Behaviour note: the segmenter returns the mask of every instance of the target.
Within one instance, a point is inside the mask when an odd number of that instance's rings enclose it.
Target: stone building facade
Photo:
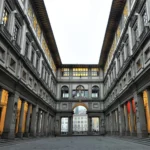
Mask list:
[[[72,135],[73,131],[73,109],[78,106],[83,106],[87,109],[88,123],[88,135],[92,135],[92,118],[96,117],[99,118],[99,134],[123,135],[140,136],[147,136],[150,132],[150,51],[149,44],[150,28],[150,0],[113,0],[108,23],[100,57],[99,63],[91,65],[87,64],[67,64],[69,65],[62,64],[55,41],[48,16],[45,7],[43,0],[1,0],[0,3],[0,134],[2,138],[10,138],[27,136],[36,136],[59,135],[61,134],[61,118],[68,118],[68,131],[67,135]]]

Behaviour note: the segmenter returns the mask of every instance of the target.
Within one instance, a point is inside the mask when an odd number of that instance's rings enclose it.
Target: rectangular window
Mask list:
[[[145,57],[145,61],[148,61],[150,58],[150,48],[149,48],[145,51],[144,55]]]
[[[136,64],[137,68],[137,71],[139,71],[142,67],[141,59],[139,59]]]
[[[27,43],[26,41],[25,50],[25,57],[28,58],[29,45],[28,41]]]
[[[142,16],[144,27],[148,22],[148,18],[146,8],[146,4],[145,4],[142,9],[141,16]]]
[[[99,76],[99,69],[97,68],[91,68],[91,76]]]
[[[69,76],[69,68],[62,68],[62,70],[61,68],[62,76]]]
[[[127,58],[126,58],[127,60],[128,56],[130,56],[130,51],[129,44],[129,40],[127,38],[126,42],[125,47],[126,45],[126,50]]]
[[[31,55],[31,62],[33,65],[34,61],[34,50],[32,50]]]
[[[135,43],[138,37],[138,30],[137,21],[136,21],[133,27],[134,35],[135,39]]]
[[[121,65],[120,62],[121,64],[120,59],[120,55],[118,58],[118,69],[119,71]]]
[[[5,60],[5,52],[0,46],[0,60]]]
[[[38,71],[39,68],[39,57],[37,55],[36,64],[36,68],[38,72],[39,70]]]
[[[15,60],[11,58],[10,61],[10,66],[14,71],[16,68],[16,61]]]
[[[81,77],[84,76],[88,76],[88,68],[73,68],[73,76]]]
[[[2,24],[6,27],[7,27],[8,23],[9,13],[6,8],[5,8],[3,12]]]
[[[22,74],[22,78],[26,81],[27,75],[27,73],[23,70]]]
[[[19,28],[16,24],[14,27],[13,35],[13,39],[17,42],[18,37],[19,33]]]

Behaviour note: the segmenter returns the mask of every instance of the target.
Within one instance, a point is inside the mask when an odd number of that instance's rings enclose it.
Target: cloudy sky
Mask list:
[[[111,3],[112,5],[112,0],[107,0],[103,1],[99,0],[44,0],[45,2],[49,17],[54,34],[57,45],[61,59],[63,64],[98,64],[101,49],[107,24],[110,11]]]

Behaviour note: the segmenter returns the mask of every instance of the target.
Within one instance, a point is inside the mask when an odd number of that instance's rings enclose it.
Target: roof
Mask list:
[[[123,10],[126,3],[126,0],[113,0],[111,8],[109,17],[106,30],[104,39],[101,51],[99,62],[100,67],[102,67],[103,68],[107,60],[107,59],[111,46],[112,45],[115,34],[116,31],[120,20],[122,16]]]
[[[47,43],[54,62],[56,66],[57,67],[58,67],[62,64],[60,56],[58,50],[55,40],[52,29],[48,15],[46,9],[44,2],[44,0],[31,0],[30,3],[31,1],[34,10],[40,22],[41,27],[43,31],[44,35],[46,39],[45,39]]]

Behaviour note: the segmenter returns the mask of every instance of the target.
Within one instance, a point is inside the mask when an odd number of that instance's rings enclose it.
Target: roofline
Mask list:
[[[66,68],[65,67],[71,68],[75,67],[79,68],[80,66],[82,68],[89,67],[93,68],[91,67],[95,68],[93,67],[98,68],[100,66],[97,64],[62,64],[61,67],[64,68],[62,67]]]
[[[58,50],[56,42],[54,36],[50,21],[49,17],[48,16],[44,1],[45,0],[31,0],[32,6],[36,14],[40,21],[40,24],[47,43],[54,62],[57,68],[62,65],[62,63]]]
[[[112,3],[110,12],[108,21],[105,33],[105,38],[104,36],[103,44],[100,55],[99,59],[99,63],[100,67],[104,68],[105,62],[106,64],[107,59],[111,46],[113,42],[114,37],[119,23],[121,18],[124,7],[126,3],[126,0],[113,0]]]

